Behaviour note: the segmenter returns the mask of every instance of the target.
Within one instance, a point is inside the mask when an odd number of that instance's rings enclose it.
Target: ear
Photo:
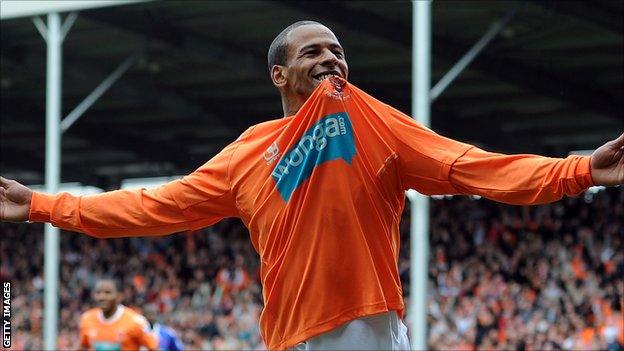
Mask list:
[[[271,71],[271,78],[274,85],[278,88],[284,87],[287,83],[287,77],[286,79],[287,72],[287,68],[286,66],[278,65],[273,65]]]

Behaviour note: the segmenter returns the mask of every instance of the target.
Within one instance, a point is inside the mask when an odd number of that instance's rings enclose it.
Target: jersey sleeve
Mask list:
[[[152,351],[158,351],[158,339],[157,335],[150,330],[149,324],[147,320],[144,316],[136,314],[138,315],[133,316],[134,321],[134,337],[139,346],[147,348],[147,350]]]
[[[403,190],[414,189],[421,193],[428,195],[441,194],[453,194],[459,192],[453,186],[449,178],[449,173],[454,162],[472,146],[439,135],[398,110],[386,105],[388,109],[387,123],[389,127],[393,143],[397,153]]]
[[[504,203],[522,205],[537,204],[557,201],[565,195],[570,196],[576,195],[593,185],[590,168],[590,156],[570,156],[564,159],[522,154],[510,155],[488,152],[471,145],[459,142],[439,135],[418,123],[408,116],[389,106],[389,121],[400,162],[403,185],[405,189],[412,188],[424,194],[455,194],[478,195]]]
[[[570,156],[564,159],[544,157],[535,155],[507,155],[489,152],[473,147],[454,162],[450,175],[453,186],[461,193],[478,195],[504,203],[522,205],[547,203],[559,200],[565,195],[570,196],[577,195],[594,184],[591,175],[589,156]]]
[[[140,345],[144,346],[146,348],[150,351],[157,351],[158,349],[158,341],[157,337],[154,333],[147,330],[142,330],[139,336]]]
[[[153,189],[121,190],[79,197],[66,193],[51,195],[34,192],[32,198],[29,220],[37,222],[50,222],[55,226],[68,230],[81,232],[98,237],[111,237],[157,235],[162,235],[185,230],[195,230],[211,225],[226,217],[239,216],[231,186],[229,174],[230,163],[235,152],[239,145],[244,142],[247,132],[239,138],[194,172],[182,178]]]

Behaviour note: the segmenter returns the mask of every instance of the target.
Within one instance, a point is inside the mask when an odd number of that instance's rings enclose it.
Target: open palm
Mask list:
[[[32,195],[32,190],[21,184],[13,180],[0,177],[0,221],[22,222],[28,220]]]
[[[614,185],[620,185],[624,184],[624,133],[616,139],[606,143],[594,151],[591,157],[591,173],[593,180],[596,185],[603,185],[607,186]]]

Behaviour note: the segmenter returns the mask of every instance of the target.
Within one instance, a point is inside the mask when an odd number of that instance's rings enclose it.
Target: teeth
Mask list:
[[[320,76],[316,79],[320,81],[321,81],[328,78],[332,76],[334,76],[334,74],[325,74]]]

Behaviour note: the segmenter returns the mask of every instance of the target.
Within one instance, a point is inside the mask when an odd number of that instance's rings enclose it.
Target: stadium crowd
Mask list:
[[[432,201],[432,228],[429,273],[428,314],[430,348],[438,350],[623,350],[624,256],[624,189],[611,188],[596,194],[566,199],[554,204],[531,207],[514,207],[463,197]],[[96,278],[107,273],[121,277],[125,304],[140,311],[146,308],[157,308],[162,322],[176,330],[189,350],[265,349],[257,327],[262,305],[258,257],[250,243],[246,229],[238,220],[226,220],[208,229],[162,237],[99,240],[83,235],[61,233],[60,302],[59,349],[75,349],[78,345],[78,317],[93,304],[90,291]],[[12,282],[12,300],[13,350],[42,349],[43,251],[42,225],[18,225],[2,223],[1,277]],[[399,264],[407,305],[409,293],[409,213],[406,209],[402,226],[402,246]]]

